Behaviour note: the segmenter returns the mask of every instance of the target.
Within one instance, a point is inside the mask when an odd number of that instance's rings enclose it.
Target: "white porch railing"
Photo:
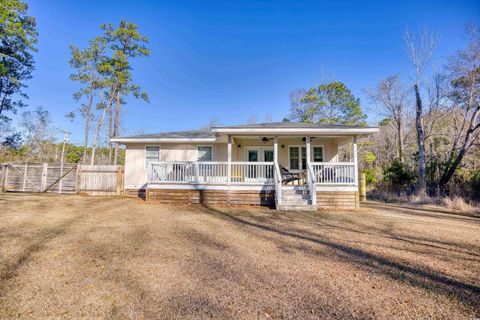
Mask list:
[[[186,161],[167,161],[163,162],[152,162],[149,166],[148,179],[149,183],[190,183],[201,184],[214,183],[225,184],[229,182],[228,177],[228,162],[208,162]],[[269,184],[280,183],[281,179],[281,173],[275,171],[275,167],[273,162],[231,162],[231,184]],[[328,162],[312,162],[307,173],[310,182],[314,182],[317,184],[332,184],[355,185],[355,166],[353,162],[344,162],[340,163]]]
[[[328,162],[312,162],[311,164],[313,171],[314,177],[317,184],[334,184],[355,185],[355,162],[340,162],[336,163]]]
[[[316,198],[317,197],[316,192],[316,183],[315,174],[311,163],[307,163],[307,169],[308,185],[310,193],[311,204],[314,205],[318,204],[317,203]]]
[[[228,183],[228,162],[208,162],[186,161],[169,161],[165,162],[152,162],[149,167],[148,180],[151,183],[195,183],[199,184],[208,183]],[[246,184],[272,184],[274,179],[273,162],[231,162],[231,184],[239,183]]]

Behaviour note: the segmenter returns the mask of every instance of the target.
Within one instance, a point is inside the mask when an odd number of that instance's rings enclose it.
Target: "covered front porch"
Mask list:
[[[358,190],[357,158],[357,145],[356,136],[286,135],[235,135],[227,134],[224,139],[210,149],[206,148],[206,156],[196,161],[159,161],[150,163],[148,169],[148,190],[199,190],[203,192],[215,190],[216,194],[226,191],[230,204],[233,192],[248,191],[269,194],[277,208],[287,204],[317,207],[317,193],[337,192],[341,194],[348,192],[348,199],[355,201],[355,195]],[[201,161],[205,158],[209,160],[216,159],[216,161]]]

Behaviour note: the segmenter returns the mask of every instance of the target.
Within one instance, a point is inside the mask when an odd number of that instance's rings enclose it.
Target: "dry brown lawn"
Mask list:
[[[23,194],[0,194],[0,318],[54,319],[187,319],[216,318],[281,319],[285,318],[308,319],[473,319],[480,316],[480,218],[469,217],[395,208],[387,209],[375,208],[356,211],[329,211],[314,213],[282,213],[267,209],[190,206],[164,206],[131,199]]]

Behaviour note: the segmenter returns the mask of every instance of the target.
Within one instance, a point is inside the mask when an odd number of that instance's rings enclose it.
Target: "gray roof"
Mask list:
[[[306,123],[284,122],[272,122],[270,123],[246,124],[242,125],[224,126],[218,126],[211,128],[204,128],[195,130],[168,132],[163,132],[151,134],[146,134],[126,136],[115,138],[116,140],[129,139],[200,139],[204,138],[206,139],[215,138],[215,134],[212,131],[212,129],[249,129],[247,128],[256,129],[278,129],[287,128],[310,129],[364,129],[369,127],[324,124],[318,123]]]
[[[204,128],[202,129],[185,131],[165,132],[156,133],[152,134],[147,134],[135,135],[120,137],[123,139],[145,139],[168,138],[180,138],[178,139],[185,138],[214,138],[215,136],[209,128]]]
[[[333,124],[311,123],[307,123],[285,122],[272,122],[268,123],[248,124],[241,125],[225,126],[217,126],[213,128],[267,128],[265,129],[274,128],[311,128],[316,129],[314,128],[325,129],[333,129],[340,128],[338,129],[359,128],[369,128],[362,126],[351,126],[338,124],[332,125]]]

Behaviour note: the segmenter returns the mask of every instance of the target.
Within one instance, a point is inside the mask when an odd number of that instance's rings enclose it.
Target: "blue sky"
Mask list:
[[[364,89],[374,86],[382,78],[395,73],[402,73],[408,81],[408,62],[402,42],[402,34],[407,29],[414,31],[426,27],[436,32],[439,37],[434,64],[440,67],[447,56],[465,44],[464,30],[467,23],[480,21],[480,1],[183,1],[69,1],[29,0],[30,14],[36,17],[39,31],[39,52],[36,56],[36,70],[27,90],[29,97],[29,109],[43,105],[51,111],[56,128],[72,130],[72,142],[82,142],[83,122],[80,118],[72,123],[63,116],[78,106],[71,95],[79,86],[67,78],[72,71],[68,64],[70,43],[84,47],[88,40],[100,34],[99,25],[108,22],[116,23],[123,18],[138,24],[142,33],[149,37],[151,53],[149,58],[140,58],[134,62],[134,79],[150,96],[150,104],[129,98],[122,121],[122,134],[190,129],[205,126],[213,116],[223,124],[241,124],[253,116],[260,122],[270,117],[279,121],[289,113],[289,93],[296,88],[308,88],[319,84],[322,80],[334,78],[345,83],[359,97],[373,124],[378,117],[365,97]]]

